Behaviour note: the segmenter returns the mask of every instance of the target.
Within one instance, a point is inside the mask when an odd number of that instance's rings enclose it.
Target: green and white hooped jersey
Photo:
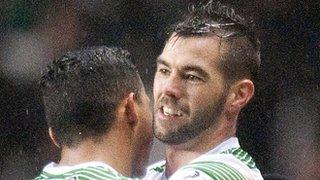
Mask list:
[[[264,180],[252,157],[248,153],[241,149],[237,138],[233,137],[225,141],[207,153],[202,155],[179,169],[173,174],[168,179],[165,175],[165,161],[159,162],[148,167],[147,173],[143,180],[207,180]]]
[[[124,176],[123,176],[115,170],[110,166],[106,164],[99,162],[90,162],[77,165],[73,166],[59,166],[55,163],[52,162],[45,166],[43,170],[39,176],[34,179],[37,180],[47,179],[54,180],[133,180]]]

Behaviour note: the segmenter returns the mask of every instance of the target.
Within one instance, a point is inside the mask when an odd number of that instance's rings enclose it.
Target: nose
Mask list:
[[[183,90],[184,88],[181,79],[176,75],[174,74],[170,74],[172,75],[168,77],[163,85],[163,93],[166,95],[176,99],[180,99],[183,95]]]

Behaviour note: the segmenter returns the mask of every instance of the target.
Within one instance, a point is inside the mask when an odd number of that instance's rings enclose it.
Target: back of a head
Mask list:
[[[131,92],[135,92],[139,101],[139,94],[143,86],[137,70],[131,61],[130,55],[127,51],[117,48],[102,47],[98,47],[90,48],[75,52],[70,52],[50,64],[46,73],[41,80],[41,84],[43,92],[43,100],[48,126],[52,128],[60,145],[70,147],[76,147],[83,139],[90,138],[98,142],[100,137],[108,131],[115,119],[115,113],[118,103],[122,100],[124,96]]]
[[[254,28],[253,20],[248,20],[243,17],[233,8],[229,5],[220,3],[219,1],[210,0],[210,1],[201,2],[196,5],[191,6],[189,9],[189,14],[181,21],[172,26],[169,30],[168,34],[177,36],[182,38],[195,37],[213,37],[211,36],[219,37],[221,46],[220,48],[221,56],[219,67],[221,71],[225,76],[228,82],[232,82],[242,78],[254,78],[257,74],[260,64],[260,43],[257,37]]]

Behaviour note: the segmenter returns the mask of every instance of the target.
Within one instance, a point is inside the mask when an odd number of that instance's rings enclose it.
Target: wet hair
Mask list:
[[[168,34],[184,38],[193,37],[210,37],[215,36],[220,39],[220,50],[223,42],[227,51],[225,53],[221,53],[221,59],[219,62],[219,68],[227,81],[231,82],[246,77],[248,78],[256,76],[261,62],[260,57],[260,43],[255,32],[255,27],[253,22],[251,19],[247,20],[239,15],[231,6],[225,5],[217,1],[210,0],[208,2],[190,6],[188,15],[181,21],[175,24],[168,29]]]
[[[58,59],[53,61],[47,68],[47,72],[43,76],[40,83],[42,88],[43,96],[43,101],[45,109],[47,124],[51,127],[55,134],[59,144],[69,147],[76,147],[83,139],[90,138],[99,141],[101,136],[108,132],[115,119],[115,112],[118,104],[129,92],[134,92],[138,101],[141,102],[140,92],[144,88],[136,67],[132,64],[130,54],[126,51],[119,48],[102,46],[90,48],[75,52],[70,52]]]

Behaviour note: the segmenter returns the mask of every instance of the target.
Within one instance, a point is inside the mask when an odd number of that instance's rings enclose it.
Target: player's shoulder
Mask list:
[[[193,162],[184,166],[177,171],[177,172],[173,174],[171,178],[174,179],[193,179],[210,180],[214,179],[219,180],[227,179],[238,180],[246,180],[247,178],[236,168],[230,165],[223,162],[219,162],[207,160],[205,161],[201,161]]]
[[[201,180],[223,179],[240,180],[258,180],[263,179],[261,174],[258,168],[257,168],[253,159],[249,154],[240,148],[232,148],[227,150],[220,153],[210,153],[204,154],[185,165],[176,171],[169,179],[176,180],[188,179]],[[145,179],[164,179],[165,161],[161,161],[148,167],[147,175]]]
[[[45,167],[39,176],[34,179],[83,179],[81,178],[88,179],[120,179],[127,180],[131,179],[122,175],[115,170],[110,166],[106,164],[98,162],[87,162],[89,163],[85,163],[72,166],[59,166],[55,165],[57,164],[51,163]]]
[[[242,149],[243,148],[238,147],[236,148],[232,148],[222,152],[221,155],[231,156],[235,158],[241,162],[241,163],[245,164],[248,168],[253,169],[257,169],[257,168],[256,164],[254,160],[249,153]]]
[[[179,174],[185,173],[189,171],[199,171],[207,175],[213,179],[240,179],[238,180],[245,179],[263,179],[259,170],[256,166],[254,161],[252,157],[248,153],[244,151],[240,148],[233,148],[218,154],[205,154],[179,169]]]

